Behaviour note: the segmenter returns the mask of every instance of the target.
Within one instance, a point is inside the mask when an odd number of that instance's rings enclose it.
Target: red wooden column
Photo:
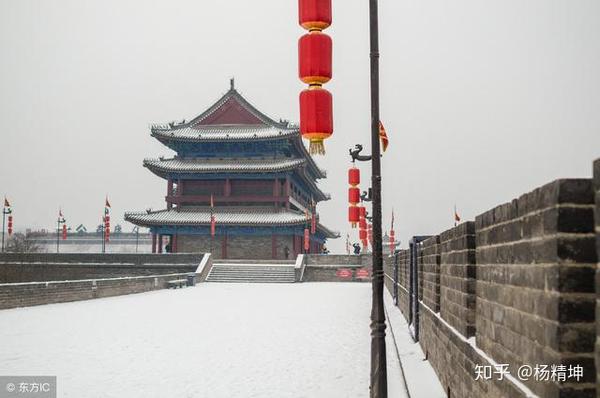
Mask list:
[[[158,234],[158,252],[159,254],[163,253],[163,239],[162,235]]]
[[[221,255],[223,259],[226,259],[228,254],[227,253],[227,245],[228,243],[227,234],[224,234],[222,238],[222,251]]]
[[[173,234],[171,240],[171,247],[172,253],[176,253],[178,252],[177,247],[177,240],[178,236],[177,234]]]
[[[157,251],[157,236],[156,234],[152,234],[152,253],[156,253]]]
[[[229,178],[228,177],[225,181],[224,186],[224,195],[225,197],[229,197],[231,194],[231,182]]]

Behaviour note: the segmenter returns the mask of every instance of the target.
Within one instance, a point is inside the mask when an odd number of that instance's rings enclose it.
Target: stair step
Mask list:
[[[227,260],[214,264],[206,280],[209,282],[238,283],[295,283],[295,270],[292,262],[287,262],[279,260],[250,262],[249,260],[242,260],[234,261]]]

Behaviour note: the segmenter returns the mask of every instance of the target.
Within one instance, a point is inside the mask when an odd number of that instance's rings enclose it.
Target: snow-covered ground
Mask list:
[[[0,311],[0,375],[58,375],[59,397],[146,397],[327,397],[368,397],[370,345],[369,319],[371,295],[371,284],[315,283],[293,284],[215,284],[205,283],[193,288],[170,290],[95,300]],[[390,397],[402,396],[401,374],[392,339],[388,338]]]

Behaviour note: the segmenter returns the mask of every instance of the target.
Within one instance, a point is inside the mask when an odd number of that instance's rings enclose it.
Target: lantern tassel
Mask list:
[[[312,155],[325,155],[325,148],[323,140],[311,140],[309,146],[309,153]]]

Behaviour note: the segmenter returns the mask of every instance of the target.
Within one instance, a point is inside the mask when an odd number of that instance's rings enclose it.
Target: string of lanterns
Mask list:
[[[330,137],[333,133],[333,101],[331,93],[321,86],[332,79],[332,39],[323,30],[329,27],[332,21],[332,11],[331,0],[299,0],[299,24],[309,32],[303,35],[298,41],[299,65],[299,79],[310,86],[301,92],[299,97],[300,109],[300,133],[304,138],[309,140],[309,150],[311,154],[325,154],[324,140]]]

